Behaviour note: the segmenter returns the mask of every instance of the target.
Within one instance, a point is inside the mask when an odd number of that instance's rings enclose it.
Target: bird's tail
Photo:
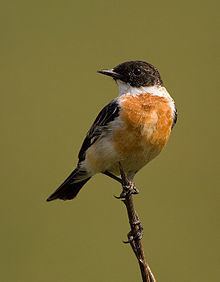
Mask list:
[[[84,185],[91,177],[86,177],[86,172],[82,171],[78,168],[76,168],[69,176],[60,186],[58,189],[47,198],[47,201],[51,201],[56,199],[69,200],[70,200],[76,197],[80,190]]]

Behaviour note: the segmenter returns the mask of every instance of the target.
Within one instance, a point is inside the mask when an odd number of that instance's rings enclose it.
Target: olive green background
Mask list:
[[[166,86],[176,102],[179,114],[178,121],[168,145],[159,157],[142,170],[135,179],[141,193],[134,199],[145,229],[143,241],[149,263],[158,281],[175,282],[219,281],[219,181],[219,109],[220,97],[217,87],[219,76],[217,69],[219,54],[217,26],[217,17],[219,9],[214,1],[50,1],[1,1],[0,16],[0,54],[1,136],[0,140],[1,156],[1,193],[0,216],[1,220],[0,259],[0,282],[82,282],[86,281],[129,282],[140,281],[139,269],[129,246],[122,244],[129,229],[124,206],[112,196],[120,193],[120,185],[99,174],[87,184],[75,201],[64,202],[58,201],[48,203],[44,200],[67,176],[77,161],[77,154],[85,134],[100,109],[118,94],[115,83],[109,78],[96,74],[97,69],[112,67],[124,61],[137,59],[146,60],[158,67]]]

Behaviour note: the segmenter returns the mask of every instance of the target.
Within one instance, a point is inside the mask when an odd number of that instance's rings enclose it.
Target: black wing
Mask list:
[[[113,100],[101,110],[87,134],[78,155],[79,161],[80,162],[84,160],[87,149],[93,144],[95,143],[102,133],[104,128],[119,115],[120,107],[117,101],[118,100]]]
[[[175,125],[177,121],[178,115],[177,108],[175,107],[174,115],[173,119],[172,130]]]

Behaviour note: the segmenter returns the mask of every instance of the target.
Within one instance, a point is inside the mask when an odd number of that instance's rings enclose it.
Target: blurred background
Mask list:
[[[219,167],[219,94],[217,90],[219,49],[217,31],[219,8],[216,1],[98,1],[22,1],[2,1],[0,12],[0,67],[1,123],[1,200],[0,211],[1,225],[0,280],[6,282],[55,282],[86,281],[129,282],[140,281],[139,269],[130,247],[121,243],[129,230],[124,206],[112,196],[120,194],[120,186],[103,175],[96,176],[87,184],[75,201],[64,202],[58,201],[48,203],[44,200],[68,175],[77,162],[77,154],[84,136],[100,109],[118,94],[115,83],[111,79],[97,75],[96,70],[103,68],[110,68],[126,60],[145,60],[155,65],[160,71],[166,86],[176,102],[179,114],[178,121],[168,145],[161,155],[141,171],[135,179],[141,193],[134,200],[145,229],[143,240],[148,261],[158,281],[172,282],[219,281]]]

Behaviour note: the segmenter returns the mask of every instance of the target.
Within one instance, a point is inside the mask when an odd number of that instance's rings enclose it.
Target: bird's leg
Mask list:
[[[123,199],[122,200],[128,195],[134,194],[138,194],[139,193],[138,189],[137,189],[132,181],[130,181],[126,184],[128,185],[125,185],[123,190],[121,194],[119,195],[121,196],[115,196],[115,198],[119,199]],[[110,172],[108,171],[104,171],[103,174],[104,174],[115,180],[121,184],[122,184],[122,179],[116,176]]]
[[[139,192],[139,191],[135,186],[135,184],[131,181],[130,181],[126,184],[128,185],[123,185],[123,189],[119,197],[115,197],[122,200],[129,196],[134,194],[138,194]]]
[[[135,186],[134,182],[130,181],[125,174],[125,173],[120,162],[119,163],[119,168],[121,176],[121,182],[123,189],[119,197],[115,197],[118,199],[119,199],[123,200],[127,198],[125,197],[128,197],[133,194],[138,194],[139,192],[137,188]]]
[[[104,174],[115,180],[120,183],[122,183],[122,182],[121,178],[120,178],[116,176],[110,172],[108,171],[104,171],[103,174]]]

